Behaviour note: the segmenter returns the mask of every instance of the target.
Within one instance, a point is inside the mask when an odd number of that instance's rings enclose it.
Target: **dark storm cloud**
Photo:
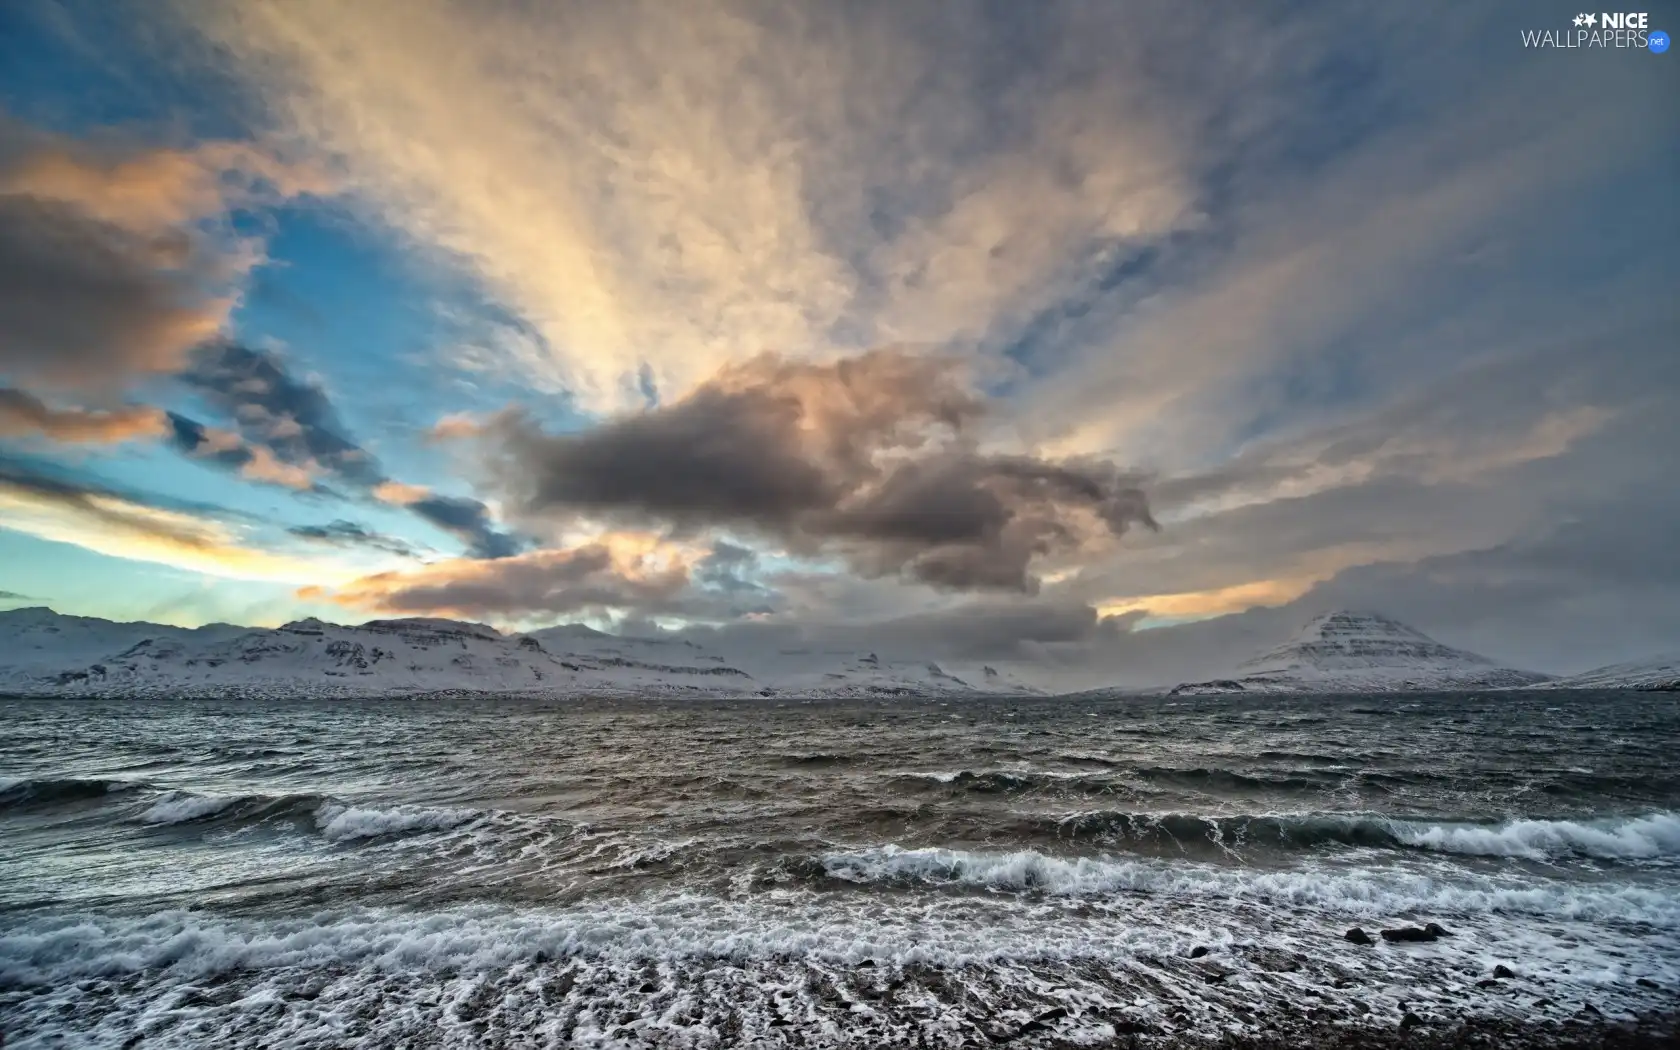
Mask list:
[[[293,377],[279,353],[221,341],[200,348],[179,377],[235,423],[250,442],[268,447],[283,463],[310,468],[319,467],[327,476],[360,489],[372,488],[384,479],[374,458],[346,435],[328,394],[318,383]]]
[[[188,347],[215,332],[225,305],[204,295],[204,275],[192,262],[188,243],[173,237],[145,237],[90,216],[66,204],[5,191],[0,182],[0,373],[58,388],[114,388],[134,373],[163,372],[177,367]]]
[[[15,592],[0,590],[0,601],[29,601],[38,600],[33,597]]]
[[[362,495],[375,495],[389,480],[377,459],[348,436],[328,393],[320,384],[294,376],[280,353],[222,341],[201,348],[181,378],[236,423],[245,441],[242,445],[218,444],[208,427],[173,413],[170,417],[174,444],[187,453],[251,477],[260,450],[266,450],[282,464],[311,472]],[[477,500],[429,493],[398,501],[420,518],[460,539],[474,558],[505,558],[525,547],[523,539],[497,529],[485,504]],[[276,480],[286,476],[271,468],[262,471],[259,480]]]
[[[468,553],[474,558],[495,559],[510,557],[523,549],[524,544],[519,538],[497,530],[491,521],[488,509],[481,501],[467,498],[430,495],[406,504],[411,511],[432,524],[455,536],[468,546]]]
[[[342,547],[363,547],[412,558],[417,552],[411,544],[399,538],[370,530],[359,524],[339,518],[324,525],[307,525],[290,527],[286,530],[290,535],[313,542]]]
[[[518,412],[502,416],[486,432],[501,454],[499,476],[525,514],[594,514],[634,523],[653,521],[681,528],[728,526],[753,528],[805,554],[834,548],[869,575],[899,574],[943,588],[1032,591],[1038,583],[1029,568],[1036,557],[1075,553],[1104,535],[1119,536],[1136,524],[1154,527],[1145,498],[1132,479],[1102,460],[1059,461],[980,452],[967,433],[984,409],[948,361],[881,349],[830,365],[795,363],[768,356],[725,369],[682,399],[581,433],[550,436]]]

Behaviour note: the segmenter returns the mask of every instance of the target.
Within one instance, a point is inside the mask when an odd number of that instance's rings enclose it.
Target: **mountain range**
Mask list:
[[[576,624],[510,634],[482,624],[437,618],[382,619],[351,626],[306,619],[267,629],[214,624],[192,629],[141,622],[121,623],[28,607],[0,613],[0,693],[59,695],[407,695],[460,692],[577,695],[765,696],[1030,695],[1046,693],[1024,672],[975,663],[883,659],[875,653],[787,648],[771,652],[722,652],[681,636],[619,636]],[[1445,645],[1406,625],[1376,613],[1337,611],[1313,618],[1288,640],[1245,661],[1232,677],[1185,683],[1167,691],[1179,695],[1226,693],[1377,692],[1535,687],[1680,689],[1680,659],[1617,665],[1562,679],[1498,665],[1484,657]],[[1137,693],[1133,690],[1096,690],[1098,694]]]
[[[1030,694],[1037,690],[994,668],[886,661],[871,653],[801,652],[772,661],[759,658],[745,667],[688,639],[612,635],[574,624],[509,635],[483,624],[432,618],[385,619],[348,627],[308,618],[271,629],[215,624],[194,629],[62,615],[44,607],[0,612],[0,691],[58,694],[377,695],[452,692],[599,694],[866,696],[997,693]]]

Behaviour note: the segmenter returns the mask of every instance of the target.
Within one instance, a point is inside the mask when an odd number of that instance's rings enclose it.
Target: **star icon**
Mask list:
[[[1573,20],[1573,24],[1578,27],[1583,26],[1586,22],[1588,17],[1584,14],[1578,14]]]
[[[1595,14],[1589,13],[1584,16],[1587,27],[1591,28],[1596,25],[1597,17]]]

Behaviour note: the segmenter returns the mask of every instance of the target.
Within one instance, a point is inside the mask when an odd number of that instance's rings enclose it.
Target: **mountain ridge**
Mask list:
[[[411,695],[448,692],[583,695],[645,694],[711,696],[874,696],[989,693],[1029,695],[1039,691],[989,667],[955,670],[930,661],[882,661],[873,654],[829,653],[792,669],[750,667],[688,639],[613,635],[576,624],[508,634],[486,624],[427,617],[380,619],[347,626],[306,617],[271,629],[222,625],[194,628],[63,615],[41,606],[0,612],[0,691],[56,695],[252,694],[257,695]]]

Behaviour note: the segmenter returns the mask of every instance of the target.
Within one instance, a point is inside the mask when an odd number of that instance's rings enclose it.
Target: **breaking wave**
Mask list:
[[[1573,855],[1610,860],[1644,860],[1680,856],[1680,816],[1667,811],[1634,818],[1606,821],[1518,820],[1496,825],[1394,823],[1396,838],[1405,845],[1457,854],[1519,858],[1542,861]]]
[[[142,823],[161,826],[207,823],[250,825],[281,817],[309,822],[329,842],[349,842],[449,830],[485,817],[484,811],[468,808],[433,808],[409,805],[382,807],[353,805],[319,794],[264,795],[260,794],[222,796],[170,791],[155,799],[135,818]]]
[[[384,809],[355,807],[329,802],[321,806],[316,812],[316,822],[323,836],[330,841],[338,842],[452,829],[484,816],[479,810],[465,808],[437,809],[403,806]]]
[[[1097,901],[1131,895],[1170,896],[1205,906],[1213,900],[1252,902],[1360,916],[1382,916],[1415,913],[1457,915],[1516,914],[1563,919],[1632,921],[1680,930],[1680,900],[1656,890],[1625,886],[1598,887],[1551,881],[1508,882],[1468,877],[1453,881],[1399,871],[1355,873],[1314,868],[1270,871],[1110,857],[1058,857],[1031,850],[997,852],[888,846],[829,853],[815,859],[815,867],[826,877],[854,883],[938,886]]]
[[[1543,862],[1579,857],[1617,861],[1645,861],[1680,856],[1680,816],[1667,812],[1604,821],[1518,820],[1501,823],[1410,820],[1365,813],[1213,816],[1096,811],[1064,817],[1025,818],[1016,825],[1020,833],[1068,839],[1090,838],[1104,843],[1237,852],[1255,847],[1282,850],[1340,846],[1392,849],[1411,848],[1466,855],[1508,857]]]

